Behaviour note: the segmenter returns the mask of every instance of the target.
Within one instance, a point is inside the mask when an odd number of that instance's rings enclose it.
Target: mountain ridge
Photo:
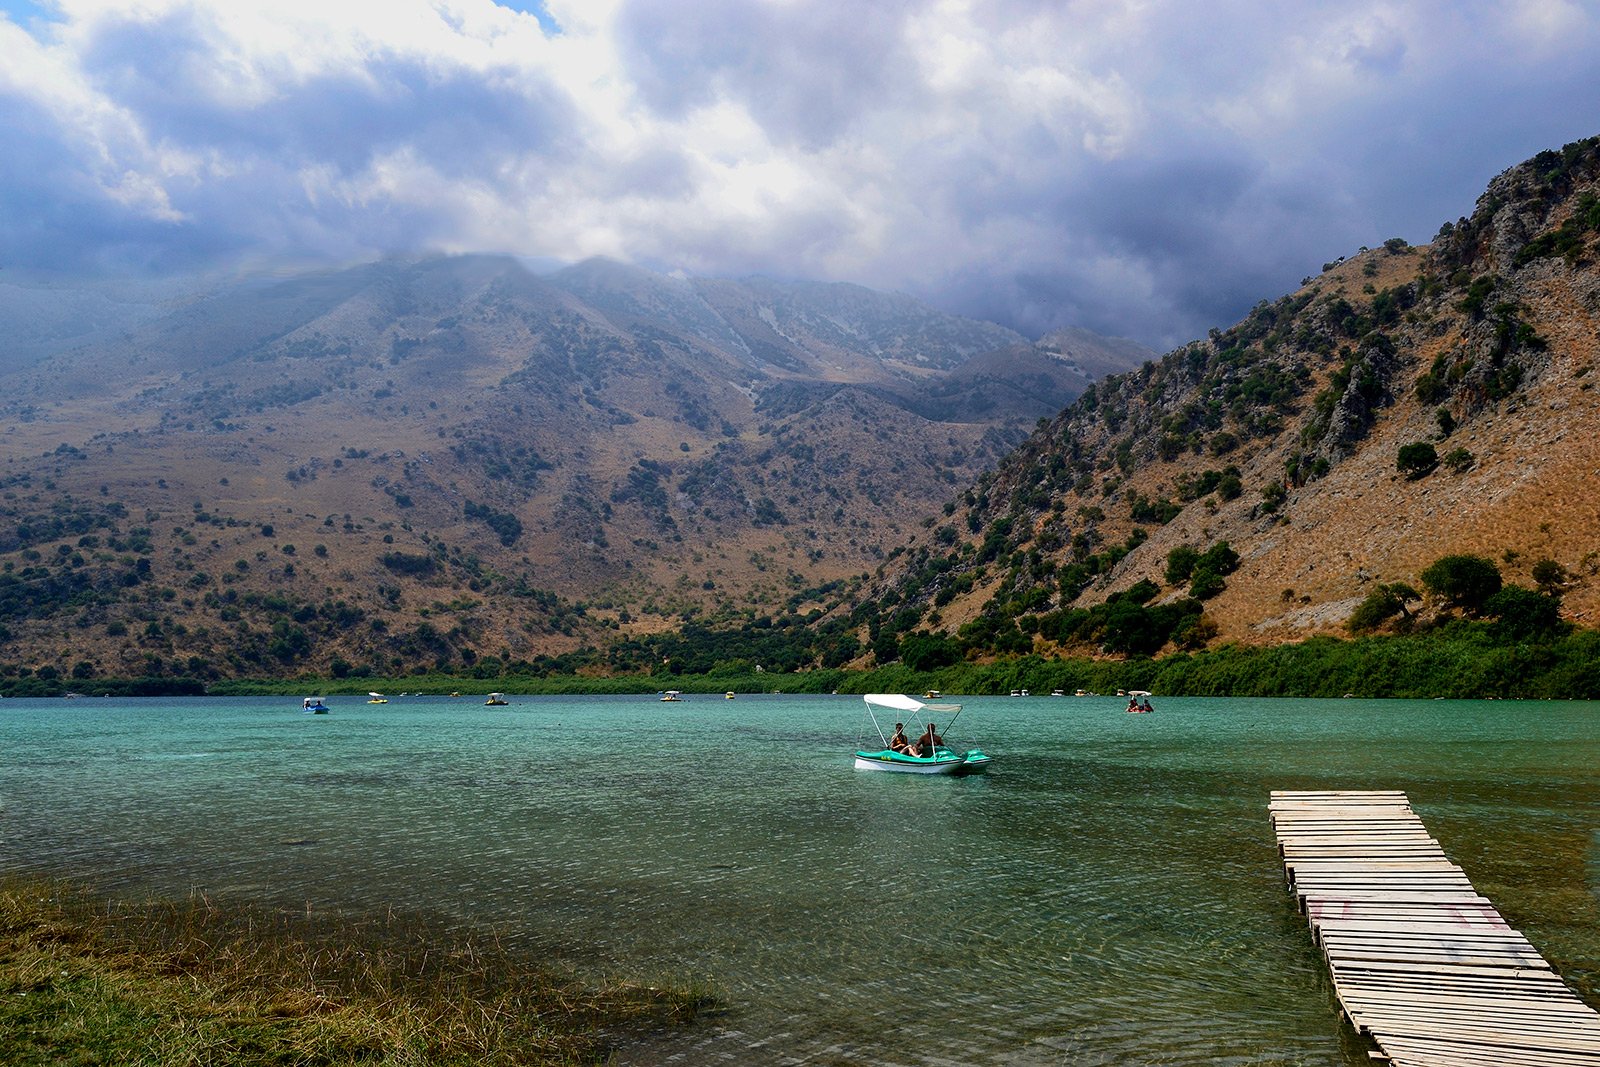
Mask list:
[[[959,381],[943,411],[926,396],[976,353],[1020,341],[1016,334],[855,286],[677,279],[599,260],[541,277],[504,257],[430,257],[242,280],[180,301],[110,340],[61,351],[4,375],[0,512],[25,535],[0,541],[0,657],[60,661],[68,644],[98,673],[193,661],[210,674],[325,668],[336,660],[378,671],[401,661],[532,660],[705,616],[782,608],[796,593],[858,576],[938,498],[993,463],[1024,435],[1031,416],[1000,410],[971,416]]]
[[[1540,154],[1494,178],[1469,217],[1444,225],[1433,244],[1415,249],[1399,238],[1330,264],[1293,294],[1261,303],[1242,321],[1132,371],[1103,378],[950,506],[941,525],[901,549],[902,566],[884,569],[871,591],[866,633],[941,633],[967,655],[1110,649],[1123,639],[1085,609],[1126,598],[1172,608],[1174,627],[1142,640],[1141,651],[1203,646],[1213,640],[1272,643],[1346,631],[1355,608],[1385,582],[1422,586],[1421,572],[1449,552],[1492,558],[1508,580],[1532,586],[1539,562],[1555,567],[1567,619],[1592,626],[1600,613],[1599,515],[1588,492],[1600,481],[1600,415],[1590,375],[1600,354],[1600,278],[1595,237],[1600,227],[1600,142],[1592,139]],[[1198,596],[1170,555],[1207,552],[1222,543],[1240,559]],[[1407,449],[1427,462],[1404,470]]]

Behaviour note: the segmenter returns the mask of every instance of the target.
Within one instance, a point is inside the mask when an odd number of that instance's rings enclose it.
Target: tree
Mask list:
[[[900,642],[899,651],[900,657],[907,667],[917,671],[930,671],[959,662],[962,658],[961,648],[946,636],[925,631],[918,631],[906,635]]]
[[[1171,550],[1167,556],[1165,577],[1168,584],[1175,586],[1188,581],[1200,556],[1198,551],[1188,545],[1180,545]]]
[[[1421,579],[1426,589],[1446,606],[1460,607],[1474,614],[1479,613],[1489,599],[1501,590],[1503,581],[1499,571],[1493,562],[1482,557],[1465,554],[1444,556],[1422,572]]]
[[[1375,629],[1397,614],[1409,619],[1410,615],[1406,603],[1421,600],[1420,595],[1411,587],[1403,583],[1379,584],[1373,589],[1351,615],[1345,626],[1353,633],[1363,633]]]
[[[1191,580],[1189,594],[1194,600],[1207,600],[1217,595],[1226,588],[1226,584],[1222,577],[1209,570],[1201,570],[1197,569]]]
[[[1201,649],[1218,634],[1219,629],[1215,622],[1203,614],[1189,614],[1172,633],[1172,640],[1178,647],[1189,650]]]
[[[1571,577],[1569,573],[1560,563],[1546,557],[1534,563],[1531,576],[1541,592],[1549,597],[1558,597]]]
[[[1104,621],[1103,648],[1108,652],[1131,654],[1152,655],[1166,643],[1167,633],[1161,629],[1153,612],[1126,599],[1109,604]]]
[[[1224,540],[1212,545],[1196,562],[1196,570],[1209,570],[1218,575],[1232,574],[1238,567],[1240,560],[1238,553],[1231,549],[1230,543]]]
[[[1438,466],[1439,460],[1436,450],[1432,444],[1425,442],[1417,442],[1402,446],[1399,450],[1397,458],[1397,468],[1409,478],[1414,480],[1425,476]]]
[[[1506,586],[1487,600],[1483,611],[1496,619],[1493,628],[1499,637],[1515,640],[1529,638],[1554,632],[1561,627],[1559,600],[1515,584]]]

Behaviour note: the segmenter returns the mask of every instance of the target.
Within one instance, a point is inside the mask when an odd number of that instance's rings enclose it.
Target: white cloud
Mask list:
[[[22,29],[0,18],[0,128],[15,157],[0,166],[0,203],[31,210],[34,224],[0,224],[0,255],[59,267],[120,261],[181,267],[232,257],[350,257],[422,247],[571,259],[602,253],[669,269],[817,276],[908,290],[1038,331],[1070,321],[1165,342],[1192,336],[1291,286],[1320,262],[1395,233],[1424,240],[1440,221],[1465,211],[1484,178],[1534,151],[1594,132],[1596,21],[1587,6],[1559,0],[1441,6],[1419,0],[1320,1],[1279,9],[1239,0],[1199,6],[1175,0],[914,0],[894,7],[814,0],[549,0],[546,21],[481,0],[281,1],[269,6],[214,0],[57,0],[54,19]]]

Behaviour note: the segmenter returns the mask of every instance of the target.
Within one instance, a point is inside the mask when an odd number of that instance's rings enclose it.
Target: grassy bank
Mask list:
[[[126,903],[47,881],[11,878],[0,882],[0,1059],[8,1065],[82,1064],[511,1065],[604,1063],[612,1043],[690,1020],[709,1003],[701,992],[624,983],[583,985],[493,939],[454,934],[393,916],[370,922],[317,918],[196,898],[181,902]]]
[[[1600,699],[1600,631],[1578,630],[1532,639],[1510,640],[1494,624],[1459,620],[1423,633],[1340,639],[1319,636],[1300,643],[1265,647],[1227,645],[1155,659],[1018,656],[985,663],[961,662],[934,670],[915,671],[898,662],[869,670],[822,669],[792,672],[713,671],[700,675],[631,674],[606,677],[504,674],[493,678],[427,673],[384,679],[322,679],[311,677],[210,681],[202,687],[212,695],[363,696],[369,691],[462,695],[464,701],[496,690],[517,694],[651,694],[668,688],[699,694],[920,692],[930,689],[973,695],[1005,694],[1015,689],[1114,692],[1118,689],[1146,689],[1165,695],[1322,697],[1350,694],[1361,697]],[[74,681],[0,677],[0,693],[12,696],[53,696],[70,687],[89,695],[181,695],[203,691],[199,681],[175,678]]]

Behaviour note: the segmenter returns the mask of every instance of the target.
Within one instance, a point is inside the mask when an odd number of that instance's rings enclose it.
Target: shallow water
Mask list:
[[[1117,698],[972,698],[949,740],[976,740],[996,758],[989,776],[953,780],[855,772],[849,760],[865,719],[859,697],[693,697],[668,705],[649,697],[515,698],[508,709],[465,698],[393,698],[385,707],[338,699],[330,716],[303,716],[295,699],[0,701],[0,867],[77,876],[112,890],[184,894],[195,889],[316,908],[406,908],[496,928],[595,973],[707,978],[730,1009],[712,1023],[622,1052],[622,1064],[1199,1064],[1352,1066],[1367,1063],[1364,1044],[1340,1021],[1327,977],[1285,889],[1265,809],[1271,788],[1403,788],[1448,853],[1593,1004],[1600,986],[1600,703],[1164,699],[1153,716],[1126,716]]]

